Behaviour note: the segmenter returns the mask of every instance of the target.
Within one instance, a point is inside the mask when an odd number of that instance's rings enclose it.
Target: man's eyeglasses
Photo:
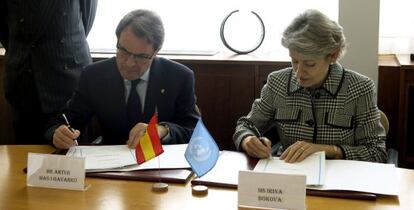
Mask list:
[[[117,43],[116,48],[117,46],[117,51],[121,57],[122,57],[126,59],[130,57],[131,56],[133,56],[134,61],[139,62],[144,62],[148,61],[152,58],[154,54],[153,55],[149,55],[144,53],[136,54],[130,52],[122,46]]]

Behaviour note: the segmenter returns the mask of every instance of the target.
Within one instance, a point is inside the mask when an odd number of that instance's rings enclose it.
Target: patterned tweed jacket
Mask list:
[[[264,132],[272,127],[276,127],[283,149],[300,140],[318,144],[338,145],[344,153],[345,159],[378,162],[385,162],[387,158],[385,147],[385,131],[380,122],[380,114],[377,106],[375,85],[372,80],[356,72],[345,69],[337,63],[330,66],[328,77],[321,87],[314,90],[309,90],[300,86],[297,81],[292,68],[288,68],[273,72],[268,77],[267,84],[263,87],[260,98],[255,100],[248,115],[239,119],[237,123],[236,131],[233,137],[236,147],[240,149],[240,142],[246,137],[254,134],[243,119],[246,118],[253,122],[260,132]]]

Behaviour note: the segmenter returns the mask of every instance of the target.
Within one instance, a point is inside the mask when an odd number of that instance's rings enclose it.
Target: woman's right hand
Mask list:
[[[249,156],[257,158],[269,158],[271,154],[271,141],[268,139],[264,137],[259,138],[255,136],[248,136],[242,140],[241,145],[242,148]]]

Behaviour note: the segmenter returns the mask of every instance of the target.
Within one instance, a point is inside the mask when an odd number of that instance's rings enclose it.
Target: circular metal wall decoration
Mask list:
[[[220,36],[223,43],[228,49],[238,54],[247,54],[254,51],[259,48],[263,41],[265,36],[265,27],[263,21],[259,15],[253,11],[249,13],[236,14],[240,11],[238,10],[234,10],[227,15],[223,20],[221,24],[220,32]],[[243,37],[244,38],[240,39],[240,34],[243,33]]]

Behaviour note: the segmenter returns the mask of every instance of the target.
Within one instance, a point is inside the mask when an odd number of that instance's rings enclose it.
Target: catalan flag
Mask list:
[[[144,135],[140,140],[135,150],[137,160],[138,164],[140,164],[153,158],[159,155],[164,152],[158,135],[157,128],[158,119],[157,118],[158,116],[157,111],[151,118]]]

